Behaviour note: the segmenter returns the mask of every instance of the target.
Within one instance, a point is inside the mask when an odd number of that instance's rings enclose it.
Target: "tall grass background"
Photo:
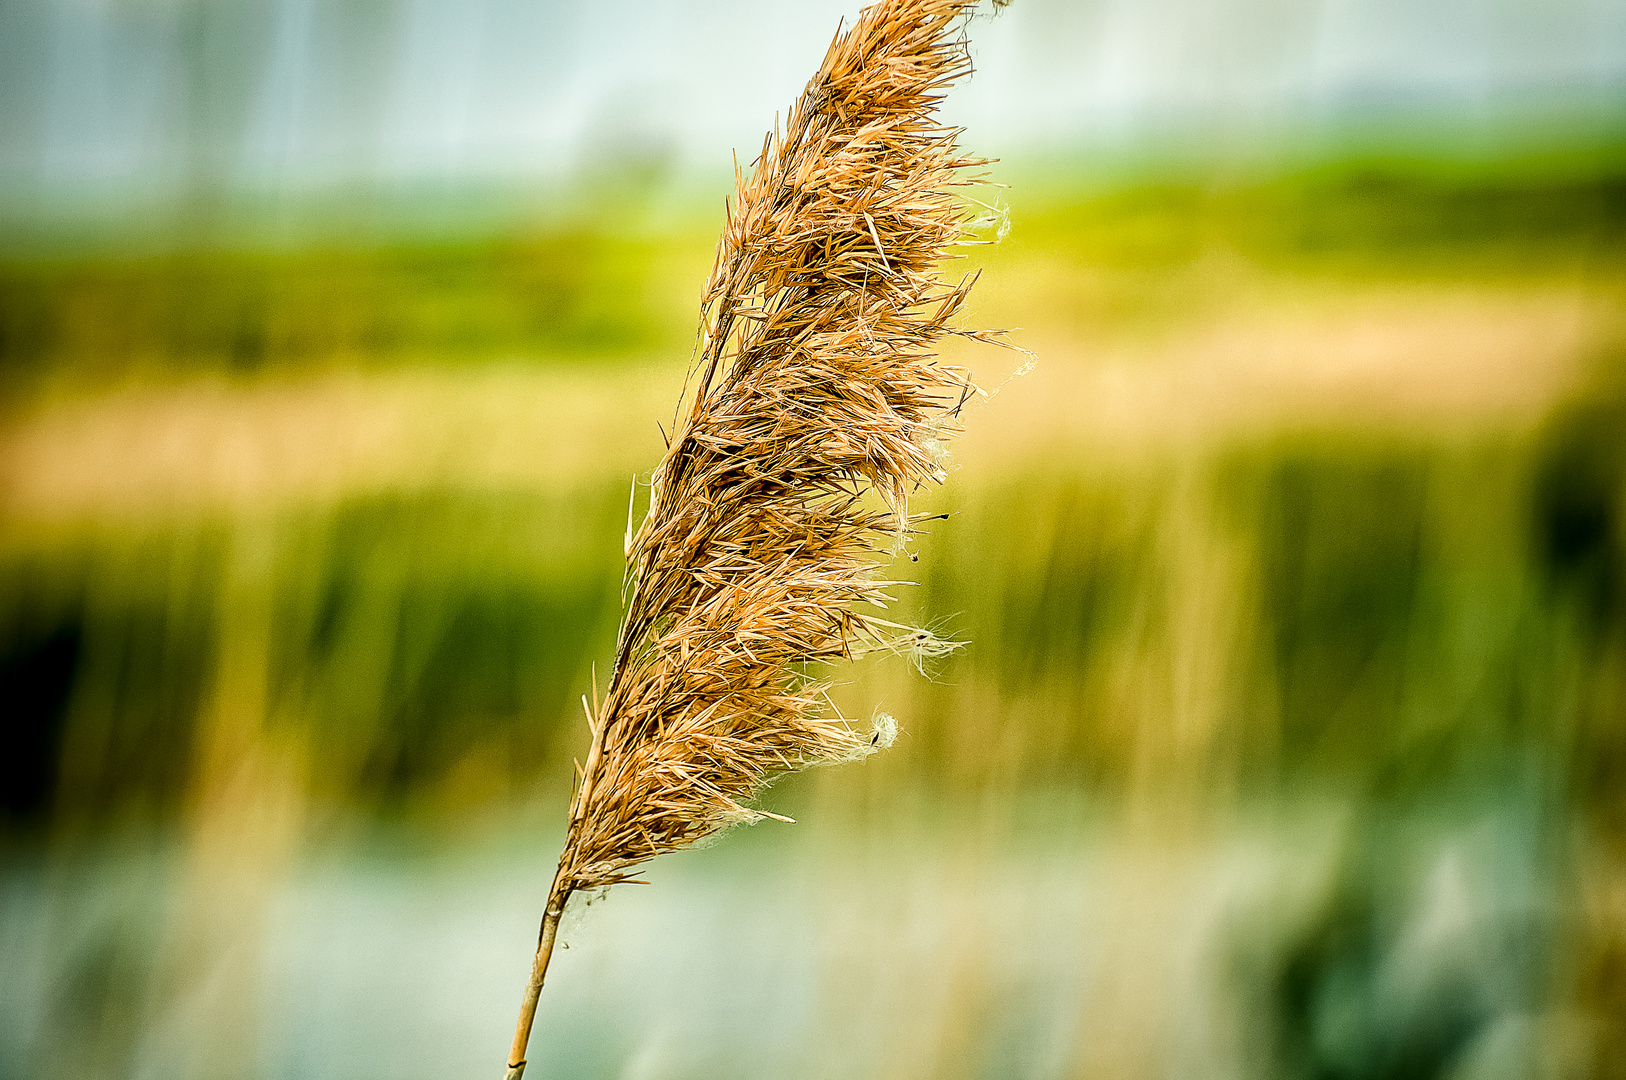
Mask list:
[[[1514,147],[1467,162],[1352,150],[1238,170],[1181,164],[1111,175],[1084,156],[1001,166],[1010,235],[984,251],[970,322],[1018,327],[1039,364],[1018,378],[1008,355],[958,355],[996,395],[969,411],[948,484],[922,505],[949,515],[913,546],[908,614],[972,645],[917,669],[895,656],[855,664],[836,696],[846,715],[896,715],[898,744],[864,763],[792,777],[763,802],[800,823],[764,822],[651,868],[654,883],[572,911],[534,1035],[532,1060],[557,1077],[1616,1077],[1626,1054],[1626,181],[1618,152],[1530,153]],[[466,232],[336,233],[318,242],[45,247],[0,260],[0,690],[6,701],[0,887],[0,1076],[434,1077],[494,1071],[554,861],[593,662],[608,659],[618,619],[629,476],[647,479],[682,378],[722,197],[676,195],[631,168],[624,187],[595,181],[568,207]]]

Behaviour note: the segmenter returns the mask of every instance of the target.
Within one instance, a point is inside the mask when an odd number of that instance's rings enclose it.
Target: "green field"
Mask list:
[[[585,955],[550,983],[536,1046],[560,1046],[559,1076],[1373,1077],[1618,1076],[1626,1050],[1626,401],[1626,176],[1605,161],[1431,170],[1392,162],[1084,192],[1061,166],[996,193],[1013,207],[1009,238],[971,253],[984,274],[969,311],[1034,353],[958,352],[993,396],[968,410],[948,485],[922,504],[950,513],[915,544],[897,610],[971,643],[920,671],[892,656],[838,674],[847,714],[894,713],[905,735],[868,764],[795,777],[766,797],[804,825],[730,835],[576,931]],[[680,389],[717,220],[686,211],[638,233],[604,216],[455,241],[32,256],[0,263],[0,678],[14,703],[0,923],[28,928],[27,975],[1,990],[0,1077],[64,1075],[87,1059],[104,1075],[359,1076],[376,1038],[393,1077],[478,1072],[501,1051],[529,929],[499,967],[462,972],[496,1014],[422,1011],[400,986],[439,978],[405,944],[316,956],[330,917],[411,934],[453,918],[478,883],[490,919],[534,919],[586,733],[577,702],[614,639],[630,479],[648,479]],[[327,987],[350,1026],[310,1027],[294,987]],[[422,949],[455,953],[457,934],[429,929]],[[776,944],[784,922],[808,927],[806,945]],[[109,900],[73,906],[88,880]]]

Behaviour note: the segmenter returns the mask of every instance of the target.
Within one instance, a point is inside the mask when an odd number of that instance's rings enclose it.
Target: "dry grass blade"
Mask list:
[[[870,614],[888,600],[876,567],[912,523],[907,508],[909,493],[941,476],[938,447],[973,388],[965,372],[936,363],[933,350],[947,334],[989,339],[951,325],[973,282],[943,283],[937,266],[968,238],[972,219],[954,191],[982,161],[965,157],[933,111],[946,87],[971,69],[960,32],[973,0],[882,0],[834,40],[821,67],[738,188],[704,296],[692,394],[666,456],[654,474],[648,513],[630,542],[625,611],[607,695],[589,711],[593,745],[581,775],[509,1066],[511,1080],[522,1074],[531,1021],[560,917],[572,892],[630,880],[634,867],[732,824],[765,816],[748,802],[772,776],[807,765],[860,758],[879,740],[834,714],[813,669],[877,646],[931,652],[934,640]]]

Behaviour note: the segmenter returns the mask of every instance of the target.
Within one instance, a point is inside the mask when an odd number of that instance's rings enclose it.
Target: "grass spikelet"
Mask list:
[[[994,340],[952,324],[975,278],[944,283],[937,266],[970,236],[976,220],[955,192],[984,161],[966,157],[933,112],[947,86],[971,70],[960,32],[974,0],[881,0],[834,40],[823,63],[748,174],[741,172],[703,298],[692,385],[667,454],[654,473],[647,516],[629,536],[624,614],[606,695],[588,706],[591,746],[570,811],[567,838],[544,914],[541,939],[509,1061],[509,1080],[522,1075],[530,1026],[560,918],[572,893],[632,880],[636,866],[740,822],[775,816],[749,806],[766,781],[789,770],[863,757],[895,736],[890,716],[862,731],[835,713],[814,671],[876,647],[903,652],[918,664],[957,645],[880,618],[891,585],[876,570],[914,525],[907,500],[923,483],[942,480],[941,447],[968,396],[978,392],[963,370],[936,363],[934,349],[947,334]]]

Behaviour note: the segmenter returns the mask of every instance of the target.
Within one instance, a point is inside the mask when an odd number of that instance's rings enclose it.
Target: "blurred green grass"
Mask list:
[[[539,223],[504,234],[378,245],[342,240],[277,249],[222,246],[165,253],[39,254],[0,260],[0,369],[13,396],[51,372],[86,386],[132,377],[161,378],[219,372],[238,376],[304,370],[327,365],[461,364],[513,360],[552,362],[653,354],[676,360],[691,347],[697,297],[720,222],[697,210],[667,214],[645,228],[627,227],[646,218],[636,203],[610,202],[587,217]],[[1016,314],[1028,323],[1117,326],[1166,323],[1192,301],[1180,271],[1219,249],[1266,268],[1350,277],[1525,279],[1590,272],[1611,278],[1626,243],[1626,174],[1605,157],[1597,162],[1536,162],[1487,171],[1348,162],[1281,175],[1169,180],[1081,195],[1065,169],[1009,179],[1023,186],[1010,248],[1024,271],[1041,274],[1046,295]],[[976,195],[1008,202],[1008,193],[986,188]]]
[[[971,410],[948,487],[924,502],[951,515],[917,540],[899,610],[972,642],[922,675],[888,657],[842,672],[837,702],[855,716],[883,707],[903,721],[900,745],[862,767],[796,777],[770,794],[774,808],[896,841],[967,836],[966,875],[1000,865],[989,844],[1072,836],[1086,819],[1123,836],[1124,932],[1155,937],[1134,904],[1174,904],[1183,878],[1159,859],[1206,844],[1244,817],[1312,806],[1356,823],[1313,844],[1326,895],[1280,924],[1237,931],[1234,984],[1258,1014],[1262,1076],[1435,1076],[1509,1007],[1500,999],[1428,998],[1396,1020],[1375,1004],[1406,904],[1454,821],[1493,821],[1494,874],[1531,875],[1539,913],[1508,916],[1536,955],[1508,993],[1588,1018],[1601,1061],[1623,1043],[1618,966],[1626,941],[1609,901],[1626,877],[1626,437],[1626,187],[1618,170],[1405,171],[1358,163],[1339,169],[1080,194],[1065,172],[1011,193],[1015,229],[967,265],[989,270],[972,303],[980,323],[1017,326],[1040,366],[1018,379],[1012,354],[956,352],[997,396]],[[451,242],[34,258],[1,264],[0,695],[14,704],[3,781],[7,841],[66,844],[151,824],[185,837],[173,910],[198,915],[201,955],[227,955],[302,844],[370,821],[453,837],[483,820],[560,816],[584,733],[578,702],[614,637],[630,473],[651,468],[681,380],[715,224],[699,213],[644,236],[602,222]],[[1138,945],[1119,943],[1111,1039],[1078,1053],[1077,1075],[1159,1075],[1156,1007],[1136,1004]],[[949,956],[943,1022],[997,1045],[983,957]],[[143,981],[124,972],[74,990],[91,1013]],[[136,1023],[94,1053],[125,1061],[141,1037]]]
[[[8,673],[61,730],[36,744],[26,809],[180,800],[196,714],[206,707],[241,536],[256,535],[273,613],[265,665],[275,712],[308,729],[327,791],[404,794],[488,772],[470,791],[506,792],[562,778],[573,701],[612,627],[628,453],[617,432],[666,417],[621,414],[611,395],[591,422],[549,411],[550,370],[579,371],[589,396],[617,366],[656,364],[665,374],[630,403],[644,408],[677,382],[691,335],[692,293],[707,266],[705,232],[699,224],[652,237],[582,232],[353,251],[224,252],[9,263],[0,269],[0,336],[15,432],[46,432],[15,464],[4,547]],[[1421,770],[1426,785],[1478,742],[1556,744],[1515,701],[1546,674],[1517,667],[1560,606],[1538,586],[1550,572],[1534,540],[1558,480],[1540,477],[1551,400],[1517,401],[1514,419],[1491,415],[1477,435],[1396,429],[1382,406],[1328,419],[1288,404],[1262,421],[1193,431],[1154,401],[1126,400],[1126,412],[1152,411],[1151,433],[1125,450],[1053,401],[1020,400],[1021,380],[984,413],[1002,426],[972,445],[947,498],[965,509],[923,543],[922,618],[955,613],[975,648],[945,667],[942,687],[888,687],[922,701],[912,767],[922,776],[1126,778],[1145,765],[1189,698],[1196,743],[1248,783]],[[1208,326],[1240,304],[1275,313],[1404,281],[1421,296],[1570,289],[1594,305],[1565,395],[1619,370],[1608,328],[1620,319],[1626,183],[1611,172],[1593,179],[1372,174],[1364,168],[1223,186],[1154,187],[1066,200],[1041,184],[1011,240],[976,260],[992,267],[976,317],[1029,327],[1046,365],[1034,379],[1093,378],[1113,342],[1153,342],[1146,366],[1181,363],[1181,326]],[[277,494],[279,444],[260,449],[266,493],[212,494],[200,461],[211,434],[151,469],[196,498],[143,496],[143,460],[170,429],[261,386],[295,388],[284,400],[218,419],[224,433],[281,422],[334,476]],[[469,469],[456,456],[501,426],[548,425],[581,453],[565,473]],[[398,405],[400,434],[340,454],[345,402],[397,386],[393,371],[446,370]],[[511,417],[458,405],[476,370],[500,373],[480,394],[536,398]],[[983,741],[990,699],[1023,710],[1011,761]],[[144,423],[145,394],[225,379],[217,398],[176,398],[164,423]],[[126,464],[103,443],[73,460],[60,451],[128,412]],[[463,426],[420,459],[399,448],[423,445],[463,407]],[[66,462],[43,494],[23,494],[39,461]],[[1398,343],[1400,359],[1427,371],[1432,340]],[[64,510],[49,505],[84,477],[106,471]],[[89,401],[96,409],[53,433],[48,423]],[[1586,452],[1616,470],[1607,439]],[[326,411],[312,406],[339,389],[352,396]]]

